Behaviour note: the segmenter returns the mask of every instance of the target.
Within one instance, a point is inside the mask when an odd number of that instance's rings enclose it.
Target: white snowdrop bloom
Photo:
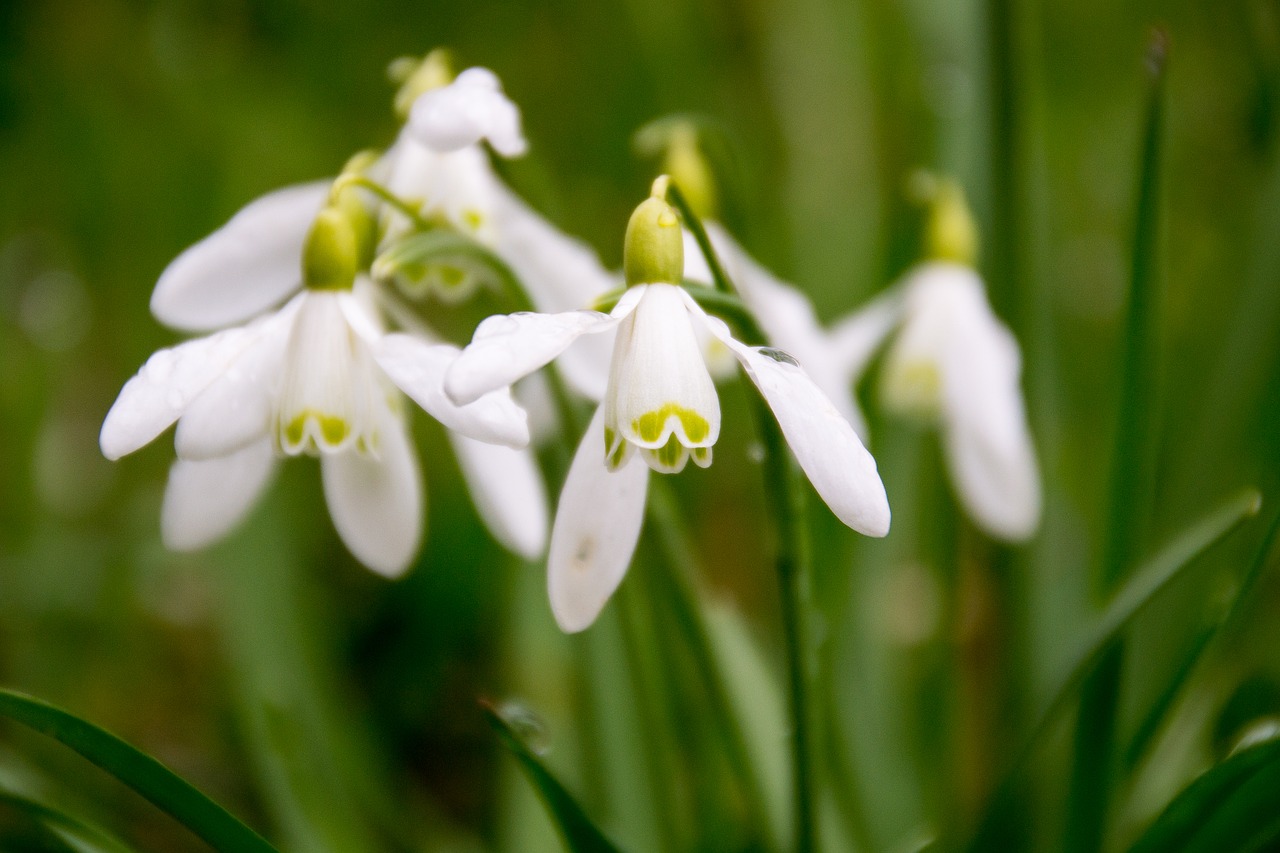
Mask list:
[[[176,421],[175,446],[179,458],[172,469],[163,507],[162,530],[167,545],[180,551],[203,547],[224,535],[243,518],[269,481],[278,458],[303,454],[320,457],[325,495],[336,529],[355,557],[374,571],[393,577],[408,568],[421,540],[423,515],[421,474],[402,413],[402,391],[448,428],[474,441],[496,443],[504,459],[528,442],[527,418],[505,389],[458,407],[443,392],[443,374],[459,350],[407,334],[386,332],[366,286],[354,290],[356,238],[344,215],[327,207],[304,240],[303,268],[307,286],[278,310],[247,323],[156,352],[123,389],[104,421],[99,442],[106,457],[115,460],[146,445]],[[506,545],[532,556],[541,550],[541,533],[530,533],[546,513],[537,499],[509,515],[495,505],[492,484],[476,496],[483,515],[502,515]],[[480,479],[494,480],[493,464],[467,443],[463,468],[489,469]],[[236,289],[223,295],[225,301],[256,299],[255,294]],[[214,302],[227,316],[245,307]]]
[[[794,356],[865,442],[868,435],[865,421],[854,394],[854,382],[898,319],[900,310],[898,293],[891,291],[832,329],[825,328],[818,319],[808,297],[791,285],[784,283],[755,261],[718,222],[705,221],[704,226],[712,246],[739,295],[751,311],[770,343]],[[691,282],[713,285],[713,276],[692,234],[685,230],[685,278]],[[713,375],[723,376],[723,368],[717,370],[713,361]]]
[[[1021,360],[1017,342],[989,307],[981,279],[971,267],[956,262],[934,261],[918,265],[903,282],[903,321],[886,357],[881,387],[885,404],[894,410],[931,419],[940,424],[948,469],[962,504],[979,524],[996,537],[1014,541],[1027,539],[1037,530],[1041,509],[1041,484],[1020,386]]]
[[[461,404],[503,387],[550,362],[582,336],[616,331],[607,390],[570,468],[554,523],[548,559],[548,583],[553,612],[564,631],[579,631],[589,626],[619,583],[631,559],[641,526],[648,470],[671,474],[683,469],[691,457],[698,466],[709,466],[722,423],[718,399],[695,333],[701,327],[731,351],[764,396],[800,465],[822,498],[845,524],[865,534],[882,537],[888,530],[891,512],[874,461],[845,419],[792,357],[777,349],[748,346],[736,340],[722,321],[709,315],[677,284],[684,268],[679,218],[660,197],[666,186],[659,180],[652,197],[639,206],[628,227],[624,260],[629,287],[610,314],[584,310],[554,314],[528,313],[491,317],[479,325],[472,342],[446,372],[445,391]]]
[[[496,175],[480,142],[487,140],[500,155],[517,156],[525,151],[518,108],[506,98],[495,75],[486,69],[476,67],[462,72],[452,83],[423,91],[413,103],[409,121],[396,142],[370,173],[395,194],[413,202],[425,218],[439,217],[487,247],[512,269],[538,311],[555,312],[582,308],[618,285],[618,277],[605,268],[589,245],[564,234],[519,198]],[[579,393],[600,400],[607,382],[606,366],[611,341],[605,339],[580,347],[561,364],[567,380]],[[465,275],[448,278],[436,292],[443,296],[450,281],[464,290],[456,298],[464,297],[475,281]],[[383,240],[384,245],[405,232],[404,220],[389,213],[390,222]]]

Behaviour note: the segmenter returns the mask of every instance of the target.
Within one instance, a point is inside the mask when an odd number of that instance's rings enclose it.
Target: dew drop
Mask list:
[[[549,728],[541,716],[524,702],[517,700],[506,700],[496,707],[495,711],[511,728],[522,742],[533,752],[538,755],[546,755],[550,749],[550,737]]]

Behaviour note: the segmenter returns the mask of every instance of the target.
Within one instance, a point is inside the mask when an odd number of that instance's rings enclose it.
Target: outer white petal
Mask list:
[[[455,433],[448,433],[479,515],[497,540],[506,548],[531,561],[542,554],[547,541],[548,511],[545,488],[532,451],[515,449],[474,440]]]
[[[510,384],[547,364],[582,336],[611,330],[634,309],[644,292],[644,286],[628,289],[610,315],[587,310],[550,314],[527,312],[489,317],[477,327],[471,343],[455,361],[446,374],[444,388],[449,397],[461,403],[471,402],[486,393]]]
[[[433,345],[404,332],[381,336],[370,344],[375,360],[391,380],[428,413],[450,429],[484,442],[518,448],[526,446],[530,439],[527,413],[513,400],[508,386],[491,391],[464,405],[455,404],[444,392],[444,378],[449,367],[459,356],[460,350],[454,346],[442,344]]]
[[[263,327],[261,323],[246,327],[234,328],[155,352],[134,377],[126,383],[106,417],[100,435],[100,446],[106,458],[115,460],[146,445],[177,420],[194,398],[206,388],[262,335]]]
[[[498,78],[490,70],[478,67],[465,70],[449,85],[427,91],[414,102],[409,119],[409,128],[425,144],[438,151],[453,151],[473,145],[487,138],[496,151],[507,157],[520,156],[528,148],[522,134],[519,109],[503,93]]]
[[[224,226],[180,254],[162,273],[151,298],[151,311],[162,323],[185,331],[206,331],[241,323],[284,300],[301,286],[301,255],[305,237],[328,194],[330,181],[326,180],[281,189],[259,198],[238,212]]]
[[[828,350],[833,363],[844,378],[846,385],[855,382],[885,339],[902,318],[905,303],[900,289],[892,288],[876,297],[856,311],[836,323],[828,332]]]
[[[343,541],[356,559],[372,570],[387,577],[398,577],[408,569],[419,548],[423,529],[423,484],[418,461],[405,428],[389,411],[384,411],[380,422],[379,453],[376,457],[351,450],[340,453],[324,454],[321,459],[324,493],[334,525]]]
[[[194,398],[179,420],[175,435],[175,448],[180,458],[193,460],[218,458],[237,451],[267,434],[272,428],[272,415],[283,371],[283,360],[295,304],[291,303],[268,322],[256,341],[251,344],[203,391]]]
[[[684,447],[711,447],[717,439],[721,422],[718,396],[703,359],[687,304],[692,302],[681,288],[668,284],[651,284],[619,333],[615,347],[606,406],[606,426],[617,430],[628,442],[643,448],[662,448],[674,433]]]
[[[956,271],[944,306],[952,325],[942,354],[942,420],[947,459],[957,491],[970,514],[991,534],[1009,541],[1029,538],[1038,527],[1041,505],[1040,478],[1020,387],[1021,358],[1015,339],[991,311],[980,282],[974,272],[964,269],[965,277]]]
[[[197,550],[221,538],[241,522],[270,481],[276,467],[276,459],[271,440],[263,439],[224,457],[198,461],[178,459],[171,467],[162,507],[161,528],[163,543],[172,550],[181,551]]]
[[[642,526],[649,469],[635,457],[618,470],[610,473],[604,463],[604,421],[602,409],[598,409],[578,448],[561,493],[550,541],[548,560],[548,589],[552,611],[561,630],[572,633],[589,627],[621,581],[631,561]]]
[[[775,349],[747,346],[733,339],[724,323],[717,318],[704,316],[710,330],[733,350],[773,411],[783,434],[802,469],[820,496],[842,522],[865,535],[879,537],[887,534],[890,524],[890,508],[874,459],[861,442],[852,427],[799,365],[785,353]]]

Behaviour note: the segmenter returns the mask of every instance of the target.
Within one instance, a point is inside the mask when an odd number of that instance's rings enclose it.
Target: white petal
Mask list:
[[[100,446],[106,458],[115,460],[146,445],[177,420],[194,398],[206,388],[263,333],[263,325],[234,328],[155,352],[134,377],[126,383],[106,417],[100,435]]]
[[[492,243],[494,233],[493,208],[499,183],[483,150],[474,146],[448,152],[435,151],[424,144],[416,137],[405,131],[377,166],[385,186],[398,196],[417,205],[425,216],[442,215],[457,228],[487,244]],[[382,244],[386,245],[407,230],[409,223],[403,214],[387,209]]]
[[[504,94],[497,76],[485,68],[472,68],[464,71],[449,85],[430,90],[419,96],[411,108],[409,126],[413,133],[427,145],[438,151],[452,151],[467,147],[487,138],[496,151],[507,157],[520,156],[528,148],[521,132],[519,109]]]
[[[705,317],[710,329],[734,351],[771,408],[785,438],[802,469],[820,496],[842,522],[865,535],[879,537],[887,534],[890,523],[890,508],[874,459],[861,443],[852,427],[799,365],[785,353],[771,348],[749,347],[733,339],[724,323],[717,318]]]
[[[864,362],[851,363],[852,353],[844,352],[848,342],[845,335],[830,334],[822,327],[807,296],[794,287],[779,280],[752,259],[721,226],[713,222],[707,224],[708,235],[740,294],[771,344],[785,351],[806,367],[806,371],[861,437],[867,434],[865,422],[853,392],[854,367],[860,368]],[[881,337],[889,332],[887,325],[880,333]]]
[[[1020,387],[1021,358],[1015,339],[991,311],[976,275],[962,288],[958,282],[946,304],[951,326],[941,366],[943,380],[942,417],[947,460],[958,492],[967,510],[987,531],[1000,538],[1014,541],[1029,538],[1038,526],[1041,504],[1040,478]]]
[[[408,334],[396,333],[383,336],[371,346],[375,360],[393,382],[427,412],[451,430],[481,441],[516,448],[527,446],[530,439],[527,413],[514,402],[508,386],[489,392],[465,405],[455,404],[444,392],[443,381],[449,366],[458,358],[460,351],[454,346],[442,344],[433,345]]]
[[[448,433],[479,515],[497,540],[509,550],[529,560],[535,559],[542,554],[547,539],[548,509],[544,485],[532,450],[520,450],[475,440],[456,433]]]
[[[604,410],[598,409],[576,452],[559,500],[548,553],[548,590],[553,614],[562,630],[572,633],[589,627],[623,578],[630,563],[642,528],[649,468],[634,458],[617,471],[609,472],[604,463]]]
[[[635,311],[619,329],[611,370],[609,391],[606,400],[606,425],[640,448],[663,448],[674,435],[685,448],[713,446],[719,435],[720,419],[718,396],[703,359],[687,304],[687,295],[679,287],[668,284],[650,284]]]
[[[445,389],[450,398],[461,403],[470,402],[491,391],[506,386],[546,365],[581,336],[611,330],[633,309],[643,294],[644,287],[629,288],[610,315],[585,310],[551,314],[527,312],[489,317],[478,326],[471,342],[450,368],[445,377]]]
[[[175,435],[175,448],[180,458],[194,460],[218,458],[237,451],[268,434],[272,427],[272,414],[279,390],[292,310],[290,305],[270,321],[271,325],[248,347],[204,390],[193,399],[180,418]]]
[[[162,538],[166,547],[176,551],[190,551],[204,547],[221,538],[241,522],[271,480],[276,464],[272,442],[263,439],[224,457],[198,461],[178,459],[171,467],[163,503],[161,521]]]
[[[828,347],[831,359],[843,376],[847,385],[857,379],[883,341],[902,318],[904,303],[901,288],[892,288],[876,297],[855,312],[835,324],[828,334]]]
[[[384,411],[380,420],[377,457],[352,450],[324,455],[321,460],[324,493],[334,525],[343,541],[356,559],[372,570],[387,577],[397,577],[407,570],[418,551],[423,531],[423,486],[418,461],[405,428],[389,411]]]
[[[330,182],[326,180],[285,188],[259,198],[235,214],[224,226],[180,254],[162,273],[151,298],[151,311],[160,321],[172,327],[189,331],[206,331],[241,323],[282,301],[301,286],[301,254],[307,232],[329,193]]]

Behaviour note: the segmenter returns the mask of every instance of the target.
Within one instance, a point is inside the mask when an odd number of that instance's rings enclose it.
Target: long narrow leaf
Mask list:
[[[1237,752],[1203,774],[1178,795],[1132,848],[1132,853],[1173,853],[1180,851],[1256,850],[1275,841],[1280,827],[1276,825],[1280,809],[1280,740],[1270,740]]]
[[[618,849],[593,822],[574,798],[494,707],[483,703],[486,716],[506,748],[513,753],[542,799],[571,853],[618,853]]]
[[[1038,715],[1029,736],[993,796],[968,848],[974,851],[984,849],[991,816],[999,812],[1000,805],[1012,791],[1017,775],[1058,714],[1078,693],[1081,686],[1138,615],[1164,590],[1209,549],[1224,538],[1242,522],[1256,514],[1260,507],[1260,495],[1256,490],[1247,488],[1186,530],[1139,567],[1131,579],[1114,597],[1096,623],[1061,683]]]
[[[60,741],[112,775],[173,817],[216,849],[230,853],[275,853],[274,847],[223,808],[155,759],[138,750],[116,736],[61,709],[37,699],[11,690],[0,689],[0,715]]]
[[[134,853],[133,849],[99,828],[29,797],[10,791],[0,790],[0,803],[26,815],[42,826],[67,848],[75,853]]]

